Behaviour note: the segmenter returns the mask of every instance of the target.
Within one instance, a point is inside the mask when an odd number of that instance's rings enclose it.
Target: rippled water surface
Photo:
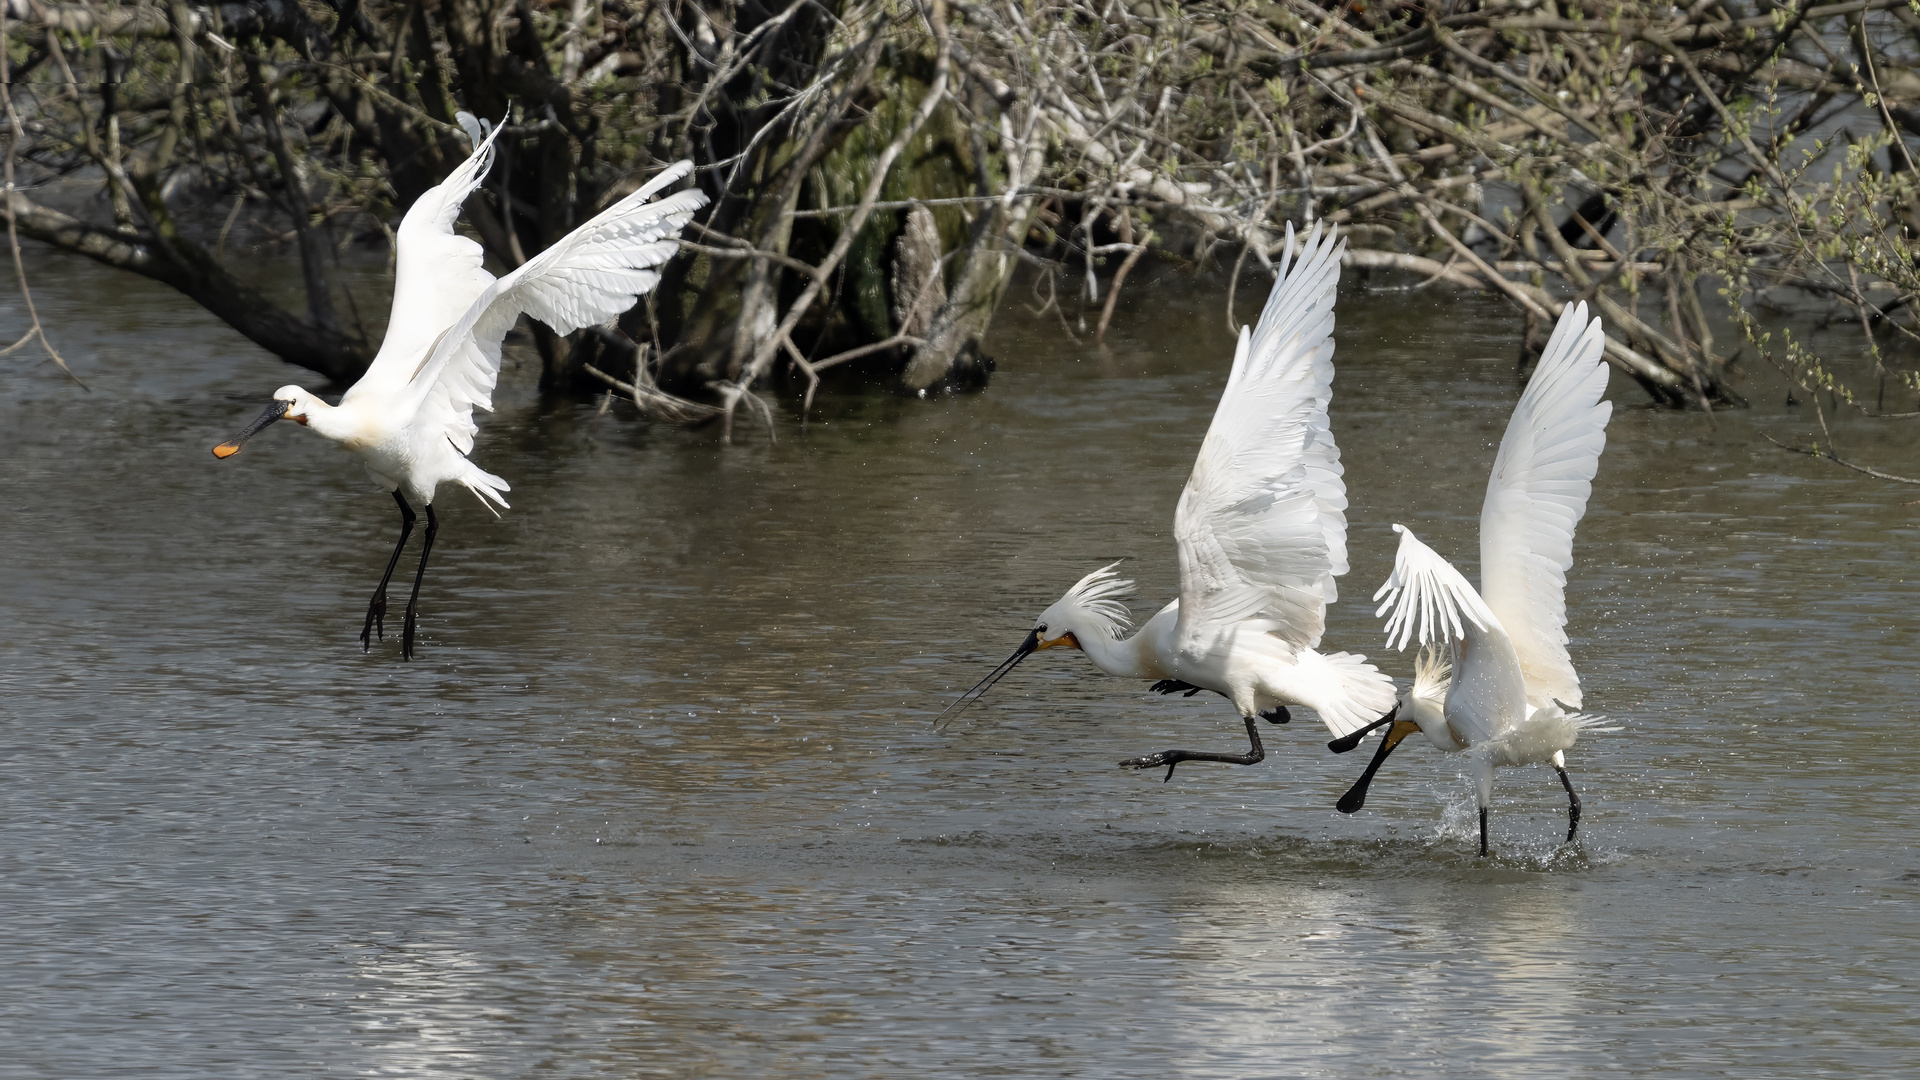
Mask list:
[[[1914,853],[1914,492],[1777,450],[1759,437],[1806,438],[1813,419],[1762,384],[1756,409],[1706,418],[1654,411],[1625,379],[1569,584],[1570,631],[1588,702],[1625,730],[1584,738],[1569,759],[1588,812],[1578,846],[1559,848],[1566,802],[1550,769],[1501,773],[1490,860],[1473,858],[1472,799],[1458,759],[1409,743],[1353,818],[1330,808],[1365,761],[1330,755],[1311,716],[1270,734],[1261,766],[1184,765],[1168,784],[1115,761],[1170,746],[1240,750],[1240,724],[1217,698],[1156,699],[1062,651],[1036,656],[945,733],[929,722],[1083,572],[1124,555],[1144,613],[1174,593],[1171,513],[1231,358],[1216,283],[1141,286],[1104,352],[1013,307],[994,331],[1001,368],[987,393],[929,401],[828,396],[813,428],[719,446],[715,436],[537,398],[529,367],[509,371],[475,458],[513,483],[512,510],[496,522],[464,492],[446,490],[416,663],[391,639],[363,656],[354,636],[396,528],[392,505],[346,455],[285,424],[224,463],[207,453],[296,374],[159,286],[45,257],[32,267],[49,324],[92,393],[18,353],[0,367],[0,1076],[957,1076],[1887,1075],[1920,1066],[1920,860]],[[1367,597],[1388,572],[1397,520],[1476,574],[1478,501],[1516,386],[1517,319],[1487,300],[1360,291],[1341,299],[1333,424],[1348,466],[1352,567],[1327,638],[1409,676],[1411,656],[1385,654]],[[1920,472],[1920,428],[1849,422],[1842,447],[1895,472]]]

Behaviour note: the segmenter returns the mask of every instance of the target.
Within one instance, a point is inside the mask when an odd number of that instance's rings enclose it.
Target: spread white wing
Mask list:
[[[1541,709],[1557,700],[1577,709],[1581,704],[1580,682],[1568,656],[1564,594],[1565,573],[1571,566],[1574,531],[1585,511],[1612,407],[1602,399],[1609,378],[1602,357],[1604,338],[1599,319],[1588,320],[1585,303],[1566,308],[1508,424],[1489,481],[1481,518],[1481,596],[1508,632],[1518,653],[1529,703]]]
[[[395,281],[390,319],[381,349],[365,375],[346,394],[343,402],[367,395],[382,397],[398,392],[413,375],[421,358],[440,334],[461,317],[495,279],[483,266],[483,250],[478,243],[455,232],[453,226],[466,198],[483,182],[493,162],[498,127],[481,139],[482,124],[464,111],[457,116],[475,142],[473,153],[440,184],[426,192],[410,207],[397,231]]]
[[[1333,374],[1333,310],[1342,244],[1316,226],[1300,250],[1289,226],[1281,274],[1251,335],[1243,327],[1230,377],[1176,511],[1175,530],[1181,577],[1178,639],[1183,651],[1193,651],[1224,629],[1250,620],[1298,649],[1317,646],[1323,632],[1326,605],[1338,598],[1334,578],[1347,571],[1342,465],[1327,420]]]
[[[1509,634],[1478,593],[1457,569],[1399,524],[1392,527],[1402,536],[1392,572],[1374,598],[1386,598],[1375,615],[1390,614],[1386,628],[1389,646],[1399,650],[1416,641],[1423,647],[1445,643],[1450,647],[1453,668],[1443,694],[1446,721],[1468,745],[1476,745],[1518,728],[1526,718],[1524,679]],[[1437,678],[1422,674],[1428,695],[1439,691]]]
[[[429,425],[442,432],[461,454],[471,452],[475,430],[472,409],[490,410],[490,398],[498,376],[502,340],[522,312],[563,333],[609,321],[629,309],[659,281],[655,268],[676,253],[680,230],[708,200],[698,190],[687,190],[649,204],[655,192],[691,173],[693,163],[682,160],[517,269],[488,285],[444,334],[412,378],[415,425]]]
[[[1389,615],[1386,629],[1388,646],[1400,652],[1413,642],[1423,647],[1462,640],[1470,633],[1500,625],[1498,620],[1463,575],[1401,524],[1392,526],[1401,538],[1391,574],[1372,598],[1383,601],[1375,616]]]

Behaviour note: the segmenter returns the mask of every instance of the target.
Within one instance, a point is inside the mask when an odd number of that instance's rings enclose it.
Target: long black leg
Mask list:
[[[1169,781],[1176,765],[1184,761],[1210,761],[1246,765],[1256,764],[1264,759],[1264,750],[1254,717],[1243,717],[1251,744],[1249,752],[1243,755],[1180,750],[1170,750],[1142,757],[1127,759],[1118,763],[1124,768],[1147,769],[1165,765],[1168,771],[1162,782]]]
[[[416,520],[416,514],[399,491],[395,490],[392,494],[402,514],[402,530],[386,569],[370,603],[365,623],[360,639],[363,645],[363,651],[370,651],[372,639],[377,636],[383,640],[383,624],[386,605],[386,593],[389,582]]]
[[[1484,857],[1488,855],[1488,811],[1486,807],[1479,808],[1480,856]]]
[[[1419,728],[1412,721],[1398,721],[1388,728],[1381,740],[1375,754],[1363,773],[1352,787],[1336,804],[1336,808],[1340,813],[1352,814],[1362,809],[1372,780],[1383,763],[1400,742]]]
[[[1568,843],[1573,842],[1581,816],[1582,808],[1581,800],[1571,784],[1570,777],[1566,769],[1556,764],[1555,768],[1570,799]]]
[[[403,659],[411,660],[416,627],[418,597],[428,560],[437,532],[437,517],[429,502],[426,507],[427,525],[424,533],[422,554],[409,602],[405,611],[403,625]]]

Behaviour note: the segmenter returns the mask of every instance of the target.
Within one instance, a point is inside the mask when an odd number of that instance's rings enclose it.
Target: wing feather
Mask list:
[[[1326,419],[1333,375],[1333,311],[1342,243],[1317,226],[1299,247],[1290,226],[1280,274],[1255,329],[1241,332],[1230,377],[1176,511],[1175,532],[1181,572],[1180,647],[1190,650],[1228,626],[1253,620],[1298,650],[1318,645],[1324,628],[1325,606],[1338,598],[1334,578],[1346,571],[1346,497],[1339,454]]]
[[[1507,427],[1488,484],[1481,517],[1481,595],[1508,632],[1518,653],[1529,703],[1543,709],[1556,699],[1578,709],[1582,691],[1567,650],[1564,588],[1576,526],[1585,512],[1612,407],[1602,399],[1609,377],[1602,356],[1604,338],[1599,318],[1588,319],[1585,303],[1566,307]]]
[[[439,342],[413,381],[418,403],[415,422],[437,425],[461,453],[471,452],[475,430],[472,409],[489,410],[499,370],[502,339],[524,312],[562,334],[617,318],[658,283],[656,267],[677,252],[679,232],[707,200],[699,190],[686,190],[652,203],[648,201],[658,190],[690,173],[693,163],[681,161],[483,291]]]
[[[1383,600],[1375,616],[1389,615],[1386,629],[1388,646],[1400,652],[1413,642],[1423,647],[1464,640],[1469,632],[1497,628],[1501,623],[1463,575],[1404,526],[1396,524],[1392,527],[1401,537],[1392,572],[1373,598]]]
[[[494,160],[494,142],[501,130],[496,125],[489,134],[474,139],[474,152],[440,184],[423,194],[406,213],[396,234],[395,280],[390,320],[378,354],[366,373],[345,395],[344,401],[367,395],[379,397],[398,392],[412,378],[436,337],[446,331],[495,280],[483,266],[484,251],[478,243],[453,231],[464,200],[483,182]],[[472,138],[483,131],[482,123],[464,111],[457,116]]]

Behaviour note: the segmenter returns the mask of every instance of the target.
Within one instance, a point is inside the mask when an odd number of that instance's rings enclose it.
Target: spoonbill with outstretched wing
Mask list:
[[[1566,307],[1506,428],[1490,477],[1481,515],[1481,590],[1477,592],[1454,567],[1399,524],[1392,526],[1402,537],[1391,576],[1378,592],[1390,646],[1403,650],[1415,638],[1422,647],[1413,690],[1401,701],[1403,716],[1389,725],[1368,768],[1337,806],[1344,813],[1360,810],[1372,778],[1393,748],[1417,729],[1442,750],[1468,754],[1476,781],[1481,855],[1487,854],[1487,823],[1494,767],[1550,762],[1570,799],[1568,843],[1575,839],[1582,807],[1565,766],[1564,752],[1600,718],[1580,713],[1583,693],[1567,649],[1564,590],[1576,526],[1585,512],[1612,405],[1602,399],[1608,381],[1600,319],[1588,321],[1585,303]]]
[[[417,518],[412,503],[424,505],[427,518],[421,557],[403,620],[402,657],[413,655],[420,587],[438,528],[432,501],[440,483],[461,483],[489,507],[504,506],[508,483],[469,461],[476,431],[472,409],[489,410],[500,364],[502,339],[523,312],[563,334],[615,319],[658,282],[657,267],[677,252],[679,232],[707,200],[698,190],[686,190],[654,202],[653,195],[691,173],[691,162],[676,163],[511,273],[497,279],[484,269],[481,245],[454,232],[453,225],[465,199],[482,183],[492,163],[498,127],[490,134],[468,113],[459,118],[476,146],[471,156],[409,209],[397,233],[396,274],[391,320],[380,351],[362,378],[333,406],[295,384],[281,387],[266,410],[235,437],[213,448],[216,458],[229,458],[262,429],[283,418],[303,425],[358,455],[376,482],[391,493],[401,512],[401,535],[370,603],[360,639],[365,650],[383,630],[387,586]]]
[[[1177,507],[1174,528],[1180,571],[1180,594],[1128,638],[1129,611],[1120,598],[1133,587],[1108,566],[1087,575],[1041,614],[1017,650],[946,710],[943,719],[975,700],[1029,654],[1054,647],[1079,648],[1102,672],[1152,681],[1162,693],[1214,691],[1228,698],[1243,719],[1251,744],[1247,754],[1170,750],[1120,762],[1125,767],[1144,769],[1198,760],[1252,765],[1265,757],[1256,719],[1285,724],[1290,705],[1313,709],[1336,737],[1334,749],[1351,749],[1380,715],[1396,707],[1391,680],[1357,655],[1318,652],[1327,606],[1338,598],[1334,578],[1346,572],[1346,498],[1340,456],[1327,421],[1333,375],[1333,309],[1342,247],[1316,227],[1300,247],[1290,227],[1280,273],[1256,328],[1242,329],[1228,382]]]

